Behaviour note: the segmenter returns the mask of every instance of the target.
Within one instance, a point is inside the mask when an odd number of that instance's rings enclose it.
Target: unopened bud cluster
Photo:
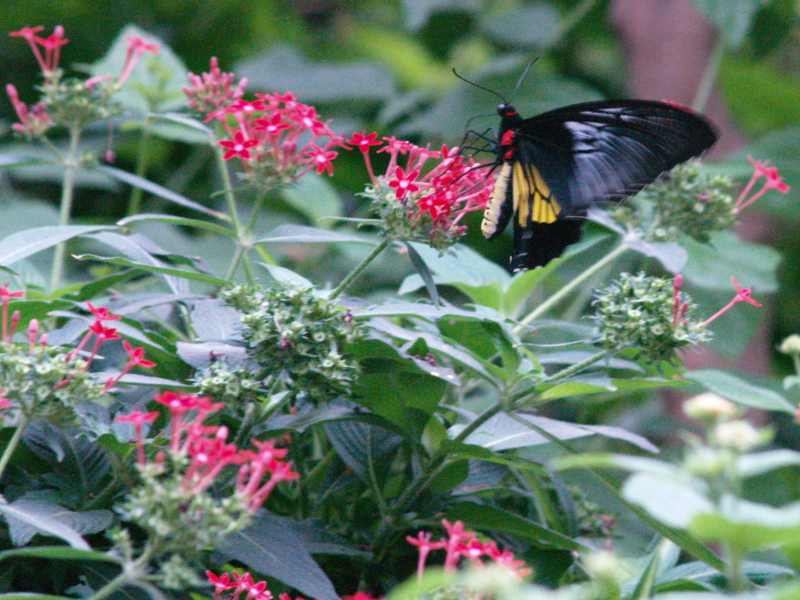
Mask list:
[[[86,361],[66,349],[57,346],[37,345],[33,346],[19,342],[8,342],[0,345],[0,389],[5,400],[27,417],[45,420],[60,424],[74,424],[76,416],[74,407],[77,402],[96,400],[104,394],[104,386],[96,381],[86,371]]]
[[[271,289],[243,286],[238,286],[222,293],[222,298],[241,312],[242,334],[250,361],[258,367],[217,368],[210,378],[204,378],[200,383],[202,390],[214,385],[223,385],[230,391],[234,373],[246,375],[240,385],[243,394],[251,392],[255,383],[280,378],[291,392],[305,392],[314,400],[324,400],[348,392],[357,372],[357,363],[346,351],[347,345],[359,339],[362,334],[352,323],[348,313],[342,311],[310,289],[276,287]]]
[[[648,186],[636,197],[635,208],[627,206],[620,207],[615,213],[618,220],[644,230],[646,239],[659,242],[675,242],[682,236],[688,236],[700,242],[707,243],[711,233],[728,229],[738,221],[738,215],[732,195],[733,183],[728,177],[708,173],[696,159],[677,166],[667,175]]]
[[[596,293],[592,305],[594,309],[593,319],[599,332],[600,344],[603,348],[613,351],[631,347],[639,349],[644,358],[654,361],[674,359],[676,349],[710,340],[712,336],[703,323],[689,318],[696,306],[686,299],[685,294],[677,292],[673,280],[647,276],[642,273],[635,275],[623,273],[618,280]],[[680,306],[680,310],[676,312],[676,306]]]

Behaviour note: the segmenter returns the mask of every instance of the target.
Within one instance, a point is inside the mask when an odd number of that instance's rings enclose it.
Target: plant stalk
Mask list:
[[[78,152],[78,145],[81,133],[80,125],[76,122],[69,127],[69,145],[67,154],[62,163],[65,169],[60,204],[60,211],[59,226],[65,226],[69,224],[74,195],[74,186],[75,174],[80,164]],[[56,246],[51,275],[50,286],[51,293],[59,287],[62,275],[66,251],[66,242],[61,242]]]
[[[333,300],[341,294],[358,275],[386,248],[390,242],[390,238],[387,237],[383,239],[361,263],[357,266],[351,272],[333,291],[329,297],[329,300]]]
[[[137,153],[137,160],[135,170],[135,174],[140,177],[145,177],[149,161],[149,149],[151,137],[149,130],[147,128],[148,120],[144,126],[140,135]],[[137,186],[132,186],[127,213],[127,216],[133,216],[139,213],[143,196],[143,190]]]
[[[18,446],[25,428],[30,421],[30,417],[22,413],[16,429],[4,451],[2,457],[0,457],[0,481],[4,473],[17,446]]]
[[[519,333],[524,325],[528,325],[540,317],[558,303],[575,289],[596,273],[614,261],[628,249],[628,245],[623,242],[608,254],[552,295],[519,322],[519,324],[515,329],[515,333]]]

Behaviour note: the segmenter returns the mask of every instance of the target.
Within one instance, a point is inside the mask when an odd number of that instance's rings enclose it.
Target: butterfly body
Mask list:
[[[561,254],[567,246],[578,241],[585,211],[596,203],[630,196],[676,165],[702,153],[716,141],[716,134],[707,120],[691,111],[668,103],[637,100],[622,100],[584,103],[564,107],[524,120],[510,104],[501,104],[498,109],[501,120],[496,149],[496,183],[482,223],[482,233],[489,239],[498,236],[514,218],[514,241],[510,269],[515,271],[543,265]]]

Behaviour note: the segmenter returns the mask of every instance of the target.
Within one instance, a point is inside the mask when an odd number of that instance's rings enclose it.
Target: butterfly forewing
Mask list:
[[[653,101],[623,100],[586,103],[567,106],[522,121],[511,105],[503,104],[498,110],[502,118],[497,163],[501,167],[496,188],[485,214],[482,229],[487,238],[496,237],[505,227],[513,210],[514,216],[514,247],[511,260],[512,271],[539,266],[560,255],[566,246],[578,241],[582,218],[589,207],[596,203],[630,196],[676,165],[702,153],[717,140],[713,128],[702,116],[674,105]]]

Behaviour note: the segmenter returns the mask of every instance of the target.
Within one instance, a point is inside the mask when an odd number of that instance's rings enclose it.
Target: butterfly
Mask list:
[[[481,230],[488,240],[501,234],[513,217],[514,235],[510,266],[512,272],[542,266],[562,254],[566,247],[578,241],[587,209],[599,202],[625,198],[639,191],[667,170],[702,153],[715,143],[717,136],[712,125],[703,116],[671,103],[641,100],[619,100],[591,102],[566,106],[524,120],[510,104],[504,101],[498,108],[501,121],[496,147],[494,170],[499,169],[491,197],[484,214]]]

